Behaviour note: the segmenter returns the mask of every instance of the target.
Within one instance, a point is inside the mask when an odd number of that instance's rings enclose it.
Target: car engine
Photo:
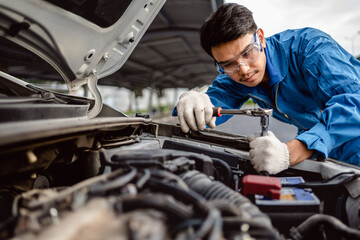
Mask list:
[[[17,173],[2,178],[1,199],[2,212],[0,235],[4,239],[269,239],[359,239],[360,231],[343,223],[350,219],[355,226],[358,217],[348,218],[345,208],[345,201],[348,197],[344,184],[357,179],[359,175],[354,172],[345,172],[325,180],[318,174],[291,169],[277,176],[262,176],[256,173],[246,158],[248,144],[245,137],[208,130],[183,134],[178,126],[169,124],[154,124],[141,116],[132,120],[132,123],[111,129],[104,125],[83,135],[64,138],[58,138],[48,142],[32,143],[32,150],[9,160],[9,155],[2,155],[2,161],[14,164],[8,167],[8,172],[18,163],[25,161],[30,162],[33,157],[38,164],[17,169]],[[289,191],[293,191],[300,199],[289,200]],[[281,186],[272,184],[274,180],[281,182]],[[331,196],[327,193],[331,188]],[[352,209],[357,209],[355,203]]]

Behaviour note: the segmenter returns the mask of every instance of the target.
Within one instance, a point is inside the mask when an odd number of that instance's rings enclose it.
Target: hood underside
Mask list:
[[[211,83],[217,73],[214,68],[212,60],[202,49],[200,45],[199,32],[200,26],[210,14],[222,4],[223,0],[184,0],[150,1],[135,1],[103,0],[99,1],[77,0],[57,1],[53,0],[41,1],[0,1],[0,16],[1,20],[0,33],[8,38],[0,38],[0,65],[2,71],[25,80],[39,79],[63,81],[64,78],[71,89],[87,82],[94,71],[100,79],[98,84],[122,87],[135,91],[150,87],[158,89],[175,88],[191,88]],[[28,40],[30,29],[36,37],[41,35],[45,40],[39,50],[48,54],[47,59],[51,60],[57,67],[58,72],[37,56],[19,49],[18,43],[19,39],[31,46]],[[43,20],[51,15],[52,23]],[[140,41],[138,41],[148,26],[148,29]],[[128,11],[131,9],[138,9],[136,13]],[[57,42],[58,50],[52,41]]]
[[[54,5],[56,1],[28,0],[0,1],[0,35],[11,41],[31,51],[51,65],[61,76],[66,82],[70,90],[78,87],[91,81],[95,81],[99,78],[107,76],[117,71],[125,62],[165,2],[165,0],[133,1],[86,1],[59,1]]]

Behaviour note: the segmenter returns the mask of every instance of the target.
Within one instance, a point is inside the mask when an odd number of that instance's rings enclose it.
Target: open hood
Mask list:
[[[78,0],[55,1],[51,0],[15,0],[9,1],[1,0],[0,5],[0,35],[13,42],[31,51],[47,62],[60,74],[67,84],[70,91],[84,84],[88,84],[90,90],[95,97],[95,104],[88,116],[93,118],[100,112],[102,105],[102,99],[97,87],[97,79],[107,76],[121,68],[163,5],[166,0],[139,0],[135,1],[105,0],[98,1]]]

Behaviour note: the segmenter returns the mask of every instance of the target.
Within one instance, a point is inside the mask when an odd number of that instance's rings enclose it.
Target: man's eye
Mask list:
[[[251,50],[249,50],[242,55],[243,57],[247,57],[251,54]]]
[[[242,56],[245,58],[249,58],[252,54],[254,50],[254,47],[250,49],[244,53],[243,54]]]

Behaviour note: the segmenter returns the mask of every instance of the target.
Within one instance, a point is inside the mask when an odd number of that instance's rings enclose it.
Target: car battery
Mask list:
[[[255,195],[254,197],[255,203],[262,211],[267,212],[300,212],[302,213],[307,212],[318,213],[320,206],[320,201],[311,189],[304,189],[293,187],[282,187],[280,191],[280,199],[270,199],[265,196],[261,195]],[[293,185],[304,182],[303,177],[281,177],[283,178],[278,178],[282,184]]]
[[[293,187],[294,185],[305,182],[302,177],[275,177],[252,175],[246,175],[247,179],[243,179],[243,194],[247,196],[258,206],[260,210],[268,215],[271,219],[274,226],[280,230],[278,231],[285,233],[290,227],[299,225],[301,223],[313,214],[320,213],[320,201],[317,196],[313,193],[311,189],[305,189]],[[263,194],[266,193],[271,193],[278,190],[281,194]],[[279,181],[281,185],[292,186],[292,187],[281,187],[279,190]]]
[[[319,212],[320,202],[318,198],[312,193],[311,189],[290,188],[286,187],[281,189],[280,195],[280,199],[269,199],[261,195],[255,195],[255,203],[262,211],[267,212]]]

